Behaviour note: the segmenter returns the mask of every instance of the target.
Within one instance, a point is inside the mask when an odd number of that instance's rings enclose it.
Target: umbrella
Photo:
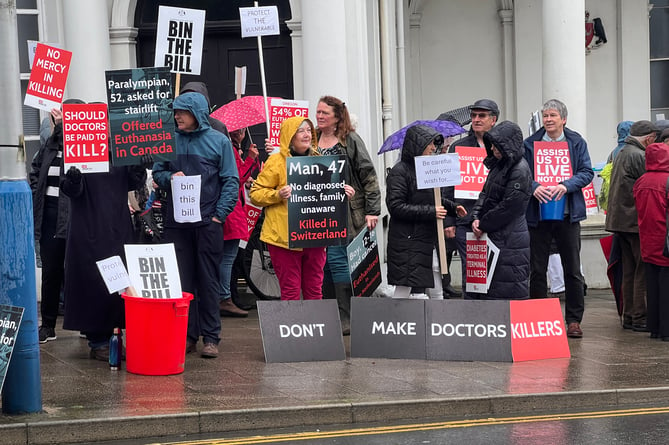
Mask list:
[[[404,139],[408,128],[417,125],[423,125],[432,128],[442,134],[446,138],[467,132],[466,130],[456,123],[449,120],[418,120],[406,126],[392,134],[387,138],[379,150],[378,154],[384,153],[392,150],[399,149],[403,146]]]
[[[213,112],[211,116],[223,122],[229,131],[233,131],[242,128],[258,124],[266,121],[266,119],[263,96],[245,96],[241,98],[234,100],[222,106]],[[268,104],[272,98],[268,97]]]

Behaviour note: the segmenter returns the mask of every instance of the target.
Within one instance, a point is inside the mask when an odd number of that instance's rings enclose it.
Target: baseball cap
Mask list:
[[[652,133],[657,133],[660,131],[658,127],[650,121],[646,120],[641,120],[636,122],[631,126],[630,131],[630,136],[644,136],[648,135]]]
[[[471,110],[476,109],[481,109],[490,111],[493,115],[498,116],[499,114],[499,109],[497,104],[495,101],[488,99],[479,99],[474,104],[467,107]]]

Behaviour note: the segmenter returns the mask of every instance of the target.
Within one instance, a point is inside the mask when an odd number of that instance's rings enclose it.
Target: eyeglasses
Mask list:
[[[470,115],[471,119],[480,118],[480,119],[484,119],[490,116],[490,113],[484,112],[476,113],[478,112],[471,112]]]

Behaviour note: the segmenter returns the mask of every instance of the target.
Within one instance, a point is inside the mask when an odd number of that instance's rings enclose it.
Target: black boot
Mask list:
[[[335,283],[334,287],[338,304],[343,335],[350,335],[350,312],[352,293],[351,283]]]

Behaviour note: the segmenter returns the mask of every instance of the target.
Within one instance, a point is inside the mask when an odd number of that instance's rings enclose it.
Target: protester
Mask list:
[[[176,160],[154,164],[153,171],[154,180],[162,189],[167,191],[167,199],[163,206],[165,232],[164,239],[174,243],[178,262],[182,291],[195,294],[189,310],[186,353],[196,352],[200,336],[202,336],[204,345],[200,355],[205,358],[214,358],[218,356],[221,322],[219,310],[220,286],[220,268],[223,252],[223,230],[222,225],[235,206],[238,198],[239,182],[234,155],[229,139],[221,133],[212,129],[208,121],[209,109],[206,99],[202,94],[191,92],[180,95],[174,100],[173,107],[177,128],[175,140],[177,156]],[[200,222],[179,223],[175,221],[171,182],[173,176],[197,176],[201,176],[201,185],[199,207],[201,218]]]
[[[303,156],[317,156],[316,132],[311,121],[303,117],[291,117],[282,122],[280,132],[280,152],[269,157],[264,167],[251,188],[250,197],[253,204],[264,207],[265,217],[261,232],[260,239],[267,244],[273,266],[279,282],[281,293],[281,300],[300,300],[300,291],[304,300],[313,300],[322,299],[323,268],[326,260],[325,247],[296,248],[291,250],[288,241],[288,203],[292,190],[287,181],[286,161],[288,157]],[[348,187],[345,192],[350,199],[353,189]]]
[[[470,106],[471,127],[469,132],[466,136],[450,145],[448,153],[455,153],[455,146],[478,147],[485,147],[483,136],[486,132],[491,130],[497,122],[500,112],[496,102],[489,99],[480,99]],[[471,211],[477,199],[468,199],[454,198],[454,188],[450,187],[446,189],[447,197],[462,205],[469,214],[463,218],[457,218],[452,214],[447,216],[444,221],[446,238],[455,238],[456,245],[461,262],[462,280],[462,294],[465,299],[470,298],[465,289],[466,277],[466,234],[471,228],[472,221]]]
[[[443,197],[440,205],[435,205],[433,189],[418,189],[415,168],[415,157],[430,155],[440,150],[443,143],[443,136],[431,128],[423,125],[414,125],[407,130],[402,149],[400,160],[390,171],[386,179],[387,188],[386,203],[390,216],[388,236],[387,261],[388,265],[387,274],[388,283],[395,286],[394,298],[429,298],[425,294],[427,288],[435,288],[437,294],[441,287],[441,274],[434,275],[432,266],[437,256],[435,247],[437,240],[437,219],[444,219],[448,213],[456,213],[461,217],[467,214],[465,208]]]
[[[633,190],[638,216],[639,235],[641,252],[641,258],[645,265],[645,273],[647,294],[647,326],[651,338],[660,338],[664,341],[669,341],[669,296],[666,291],[669,287],[669,259],[663,255],[666,241],[667,215],[669,208],[669,192],[668,188],[669,172],[669,147],[661,143],[654,143],[647,147],[645,153],[645,164],[646,172],[634,183]]]
[[[666,144],[667,145],[669,145],[669,128],[663,130],[660,136],[660,141]]]
[[[657,127],[648,120],[636,121],[631,127],[630,134],[625,140],[625,146],[621,149],[613,163],[609,192],[608,207],[605,223],[605,229],[616,234],[620,245],[623,274],[622,290],[623,294],[623,328],[641,332],[647,332],[646,313],[646,289],[645,268],[641,256],[637,210],[633,194],[633,188],[635,181],[645,173],[645,153],[646,147],[654,142],[657,136]]]
[[[572,176],[554,187],[544,186],[533,180],[532,187],[533,195],[528,205],[526,215],[530,233],[530,298],[547,298],[547,270],[551,241],[555,238],[560,255],[564,272],[565,290],[565,320],[567,324],[567,336],[574,338],[581,338],[583,334],[581,324],[584,311],[584,280],[580,270],[580,221],[586,219],[586,207],[582,189],[592,181],[594,175],[586,142],[578,133],[566,127],[567,117],[567,109],[564,103],[553,98],[542,105],[542,117],[543,127],[524,141],[526,161],[534,175],[534,143],[538,141],[567,141],[572,169]],[[539,205],[553,199],[566,199],[564,219],[555,221],[542,221],[539,217]]]
[[[226,135],[226,137],[230,137],[226,126],[224,123],[210,115],[211,103],[208,92],[208,88],[204,82],[188,82],[182,86],[180,90],[180,94],[189,93],[199,93],[205,97],[207,105],[207,120],[211,128]]]
[[[348,222],[348,242],[352,241],[363,229],[375,230],[381,209],[381,196],[376,171],[364,143],[353,128],[347,106],[338,98],[331,96],[322,96],[317,107],[317,118],[318,150],[321,155],[346,155],[346,176],[348,183],[356,191],[349,203]],[[350,302],[352,295],[352,288],[346,250],[346,246],[328,246],[327,251],[327,260],[325,265],[323,289],[324,298],[337,298],[343,335],[350,335]]]
[[[60,193],[60,181],[63,176],[63,144],[62,111],[58,108],[53,108],[48,118],[53,126],[53,132],[49,131],[45,142],[32,160],[29,178],[33,199],[33,214],[35,242],[39,245],[42,262],[40,316],[41,314],[41,325],[38,332],[39,343],[57,339],[55,330],[62,287],[64,280],[64,266],[67,230],[69,218],[69,199],[64,193]],[[64,104],[84,103],[76,99],[67,99]]]
[[[532,182],[532,175],[524,156],[522,131],[515,123],[504,121],[483,135],[487,154],[483,164],[490,170],[486,181],[472,212],[472,231],[478,239],[485,233],[489,239],[499,250],[498,259],[491,283],[486,294],[478,294],[480,299],[525,299],[529,298],[530,238],[525,213],[531,196]]]
[[[70,217],[67,235],[65,263],[65,311],[63,329],[81,331],[87,338],[90,349],[90,358],[108,362],[109,355],[109,340],[115,327],[123,328],[124,322],[124,305],[119,293],[109,293],[95,262],[117,255],[125,259],[124,246],[132,241],[133,233],[127,199],[129,191],[135,189],[146,181],[145,164],[130,167],[110,167],[107,173],[82,174],[78,168],[70,167],[60,183],[61,191],[70,198]]]

